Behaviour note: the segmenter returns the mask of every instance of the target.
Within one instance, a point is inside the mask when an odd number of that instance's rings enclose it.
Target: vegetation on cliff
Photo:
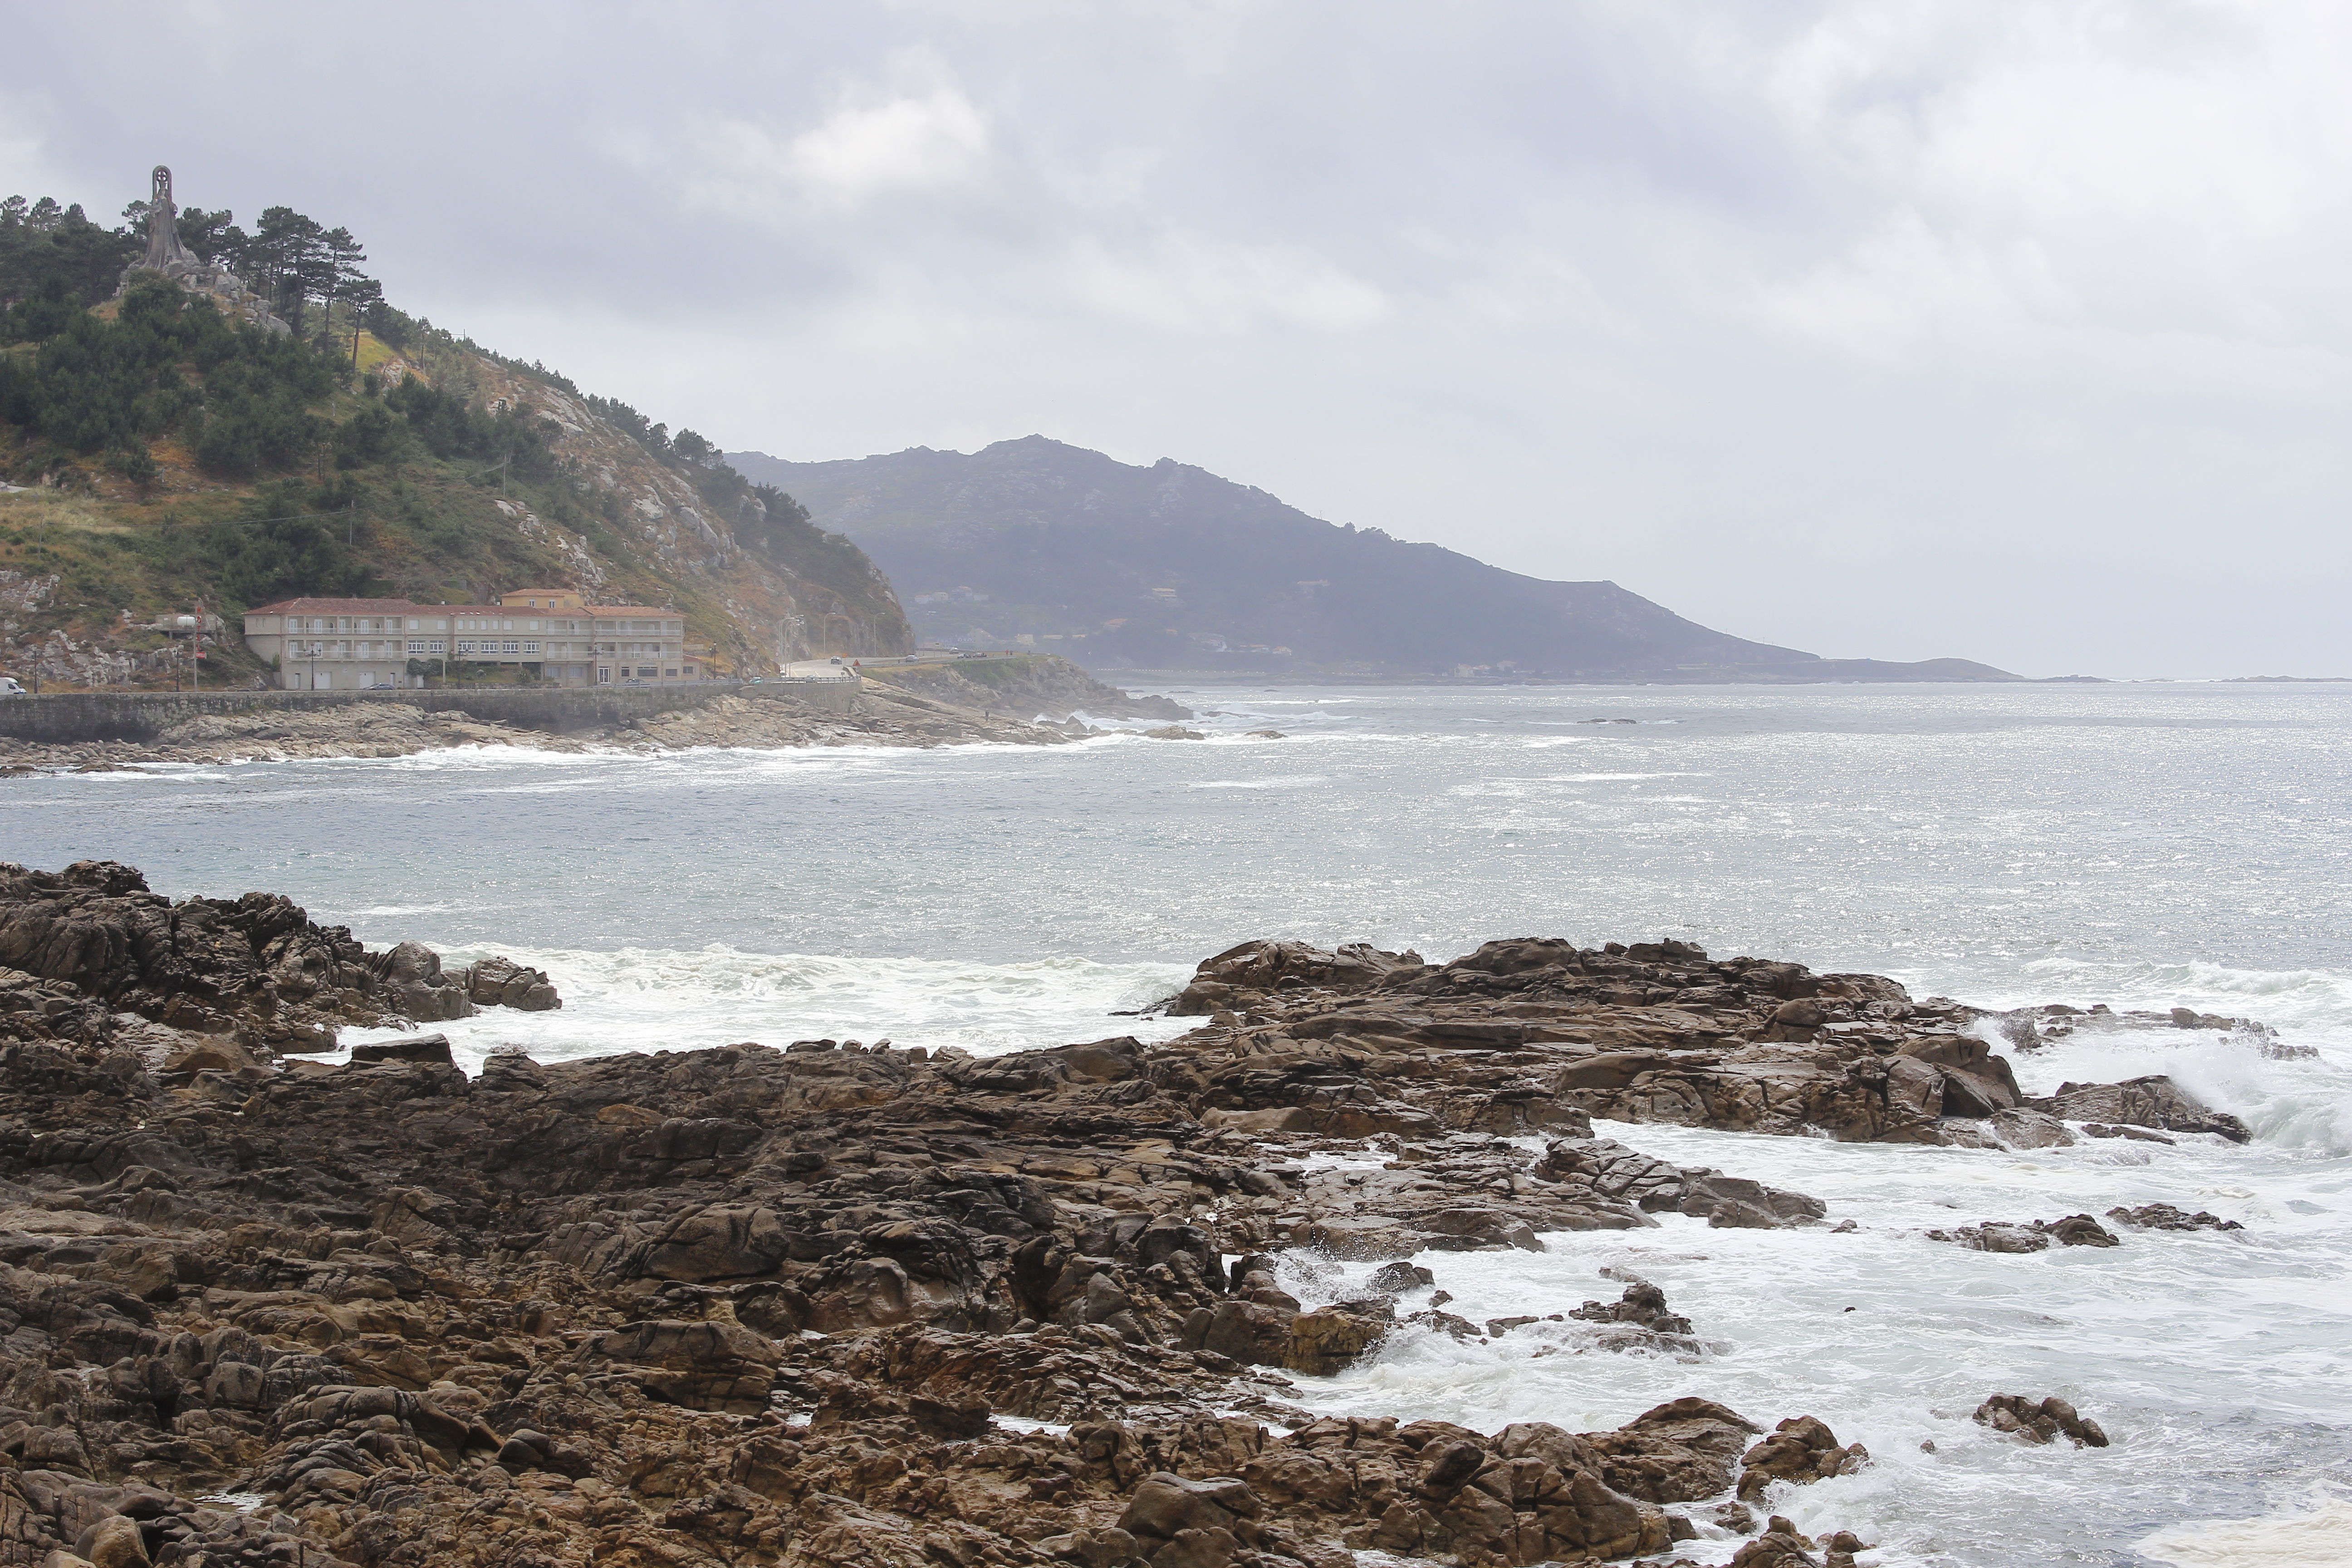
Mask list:
[[[184,676],[186,651],[148,623],[196,604],[226,615],[288,595],[394,595],[427,602],[474,602],[526,584],[578,587],[593,601],[672,604],[686,612],[690,639],[713,645],[719,665],[755,671],[807,654],[898,652],[911,638],[888,583],[854,544],[815,527],[789,495],[747,480],[695,431],[669,432],[618,401],[589,396],[545,367],[509,360],[393,307],[356,266],[365,256],[348,231],[271,207],[248,237],[224,212],[182,211],[181,240],[194,255],[236,268],[292,331],[272,331],[222,313],[205,295],[150,277],[116,294],[145,211],[134,203],[123,229],[107,230],[73,207],[15,197],[0,203],[0,668],[61,685],[169,684]],[[260,673],[232,635],[208,652],[209,679],[246,681]]]

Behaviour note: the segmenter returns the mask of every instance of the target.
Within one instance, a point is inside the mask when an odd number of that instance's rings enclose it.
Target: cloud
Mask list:
[[[2070,313],[2074,303],[2056,279],[2042,246],[2028,236],[2000,244],[1935,231],[1916,207],[1905,206],[1844,255],[1791,283],[1767,285],[1759,291],[1759,312],[1767,322],[1863,357],[1889,362],[1928,339],[1984,353],[2016,349],[2045,321]]]
[[[1377,326],[1392,315],[1393,302],[1381,289],[1327,262],[1281,246],[1259,247],[1211,241],[1196,236],[1166,236],[1137,249],[1117,250],[1093,237],[1080,243],[1069,265],[1075,295],[1097,310],[1169,331],[1239,332],[1265,321],[1337,332]]]
[[[2336,667],[2352,464],[2340,414],[2352,391],[2351,9],[2314,0],[1690,0],[1679,5],[1176,0],[1104,7],[1052,0],[877,0],[803,6],[413,3],[404,29],[270,0],[235,6],[155,5],[127,33],[100,7],[18,7],[0,115],[0,184],[112,214],[169,161],[192,203],[250,213],[284,202],[362,235],[394,302],[735,446],[816,458],[1045,433],[1144,461],[1169,455],[1267,489],[1322,516],[1447,543],[1538,576],[1613,579],[1727,631],[1824,651],[1907,658],[1956,652],[2024,670],[2326,671]],[[368,82],[399,82],[398,109],[352,116]]]
[[[2083,3],[2014,9],[1916,2],[1908,5],[1837,5],[1763,62],[1763,94],[1822,155],[1850,170],[1864,216],[1840,253],[1762,289],[1768,321],[1878,359],[1931,340],[2036,354],[2047,347],[2026,326],[2071,319],[2117,332],[2269,334],[2285,324],[2284,295],[2337,316],[2344,291],[2330,257],[2352,240],[2339,174],[2352,150],[2352,115],[2336,68],[2352,49],[2352,22],[2338,8],[2218,1],[2176,7]]]
[[[991,149],[988,118],[957,87],[942,83],[919,93],[893,95],[855,90],[816,124],[795,134],[781,135],[750,118],[723,118],[701,135],[685,156],[694,173],[685,184],[689,198],[702,205],[776,212],[812,204],[838,211],[887,196],[935,195],[967,189],[984,173]]]

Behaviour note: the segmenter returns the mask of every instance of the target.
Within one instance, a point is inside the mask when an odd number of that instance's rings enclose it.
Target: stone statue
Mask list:
[[[202,265],[183,247],[176,232],[176,207],[173,199],[173,175],[168,166],[156,165],[152,173],[152,194],[147,214],[148,245],[144,258],[136,266],[172,277]]]
[[[172,172],[168,166],[158,164],[152,171],[152,194],[147,214],[148,246],[144,255],[126,267],[117,291],[118,298],[142,275],[158,275],[208,298],[226,312],[274,333],[286,334],[291,330],[268,310],[267,303],[224,267],[206,262],[188,252],[178,238]]]

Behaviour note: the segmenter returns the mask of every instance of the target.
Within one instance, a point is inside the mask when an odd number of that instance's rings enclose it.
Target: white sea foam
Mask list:
[[[1068,957],[1003,965],[948,961],[752,953],[715,945],[695,952],[625,949],[616,952],[506,949],[505,955],[546,971],[564,999],[563,1008],[541,1014],[491,1007],[470,1018],[430,1026],[448,1035],[459,1063],[475,1071],[491,1050],[517,1047],[541,1061],[572,1059],[631,1051],[686,1050],[749,1041],[782,1047],[795,1039],[829,1037],[940,1049],[956,1046],[981,1055],[1125,1035],[1154,1040],[1180,1033],[1194,1020],[1118,1016],[1166,997],[1190,978],[1187,966],[1147,963],[1106,964]],[[345,1031],[342,1046],[398,1037],[399,1031]],[[479,955],[454,952],[444,958],[456,964]]]
[[[1399,1336],[1373,1361],[1331,1379],[1301,1378],[1298,1402],[1337,1415],[1408,1410],[1489,1431],[1512,1420],[1546,1419],[1576,1430],[1612,1426],[1666,1399],[1699,1394],[1762,1423],[1812,1413],[1877,1457],[1870,1470],[1770,1499],[1802,1527],[1848,1528],[1882,1545],[1881,1564],[2011,1563],[2019,1542],[2035,1542],[2039,1561],[2094,1561],[2124,1546],[2116,1521],[2151,1517],[2168,1479],[2252,1465],[2265,1440],[2229,1413],[2259,1407],[2270,1421],[2331,1423],[2352,1400],[2352,1377],[2336,1349],[2352,1328],[2336,1258],[2352,1234],[2352,1213],[2296,1214],[2285,1205],[2305,1193],[2351,1184],[2340,1165],[2268,1147],[2190,1139],[2175,1147],[2133,1145],[2124,1161],[2101,1143],[2025,1153],[1881,1146],[1601,1122],[1597,1131],[1679,1164],[1705,1164],[1820,1195],[1857,1232],[1720,1230],[1670,1214],[1654,1229],[1549,1235],[1544,1254],[1425,1254],[1417,1258],[1455,1299],[1445,1310],[1473,1321],[1559,1312],[1585,1299],[1614,1300],[1627,1273],[1658,1283],[1707,1348],[1696,1357],[1600,1351],[1584,1324],[1538,1322],[1480,1343],[1423,1331]],[[1927,1229],[1988,1219],[2048,1218],[2159,1201],[2241,1219],[2243,1232],[2124,1232],[2121,1247],[1991,1256],[1926,1238]],[[2032,1449],[1996,1436],[1967,1416],[1993,1392],[2067,1396],[2102,1420],[2116,1439],[2111,1450]],[[1345,1297],[1369,1265],[1297,1273],[1289,1287],[1309,1304]]]
[[[2208,1521],[2172,1526],[2142,1539],[2137,1548],[2142,1554],[2170,1568],[2339,1568],[2352,1558],[2352,1500],[2336,1497],[2315,1499],[2299,1511],[2276,1513],[2250,1519]]]

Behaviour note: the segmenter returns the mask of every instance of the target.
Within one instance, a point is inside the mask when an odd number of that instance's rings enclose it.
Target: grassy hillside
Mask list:
[[[169,686],[184,678],[186,647],[146,624],[196,606],[226,616],[288,595],[399,595],[424,602],[469,602],[526,585],[578,586],[595,602],[669,604],[686,612],[689,639],[713,644],[721,665],[751,671],[820,652],[895,653],[912,640],[887,581],[855,546],[814,526],[789,495],[748,482],[689,431],[673,437],[621,403],[586,396],[553,372],[514,363],[381,303],[311,301],[307,336],[230,321],[204,296],[153,278],[93,304],[115,255],[84,231],[70,250],[27,228],[24,203],[0,204],[0,670],[50,686]],[[207,658],[206,683],[249,683],[260,671],[233,635]]]

